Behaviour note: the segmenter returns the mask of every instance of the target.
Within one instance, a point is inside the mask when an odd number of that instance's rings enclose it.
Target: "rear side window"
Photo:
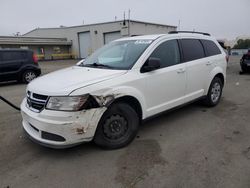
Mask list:
[[[3,52],[2,55],[2,60],[5,61],[18,60],[27,58],[26,57],[26,53],[24,52],[16,52],[6,51],[8,52]]]
[[[206,54],[206,56],[212,56],[216,55],[221,54],[221,52],[217,45],[212,41],[208,40],[201,40],[202,43],[204,47]]]
[[[184,62],[191,61],[203,58],[205,57],[205,53],[203,47],[201,43],[198,39],[181,39],[181,46],[182,46]]]
[[[161,68],[170,66],[175,65],[180,63],[180,57],[179,48],[177,40],[170,40],[165,42],[164,42],[157,47],[151,55],[150,57],[157,58],[159,58],[161,61]]]

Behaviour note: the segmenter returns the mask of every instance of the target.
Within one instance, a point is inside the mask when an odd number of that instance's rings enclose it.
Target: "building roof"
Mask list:
[[[17,45],[15,44],[26,45],[72,45],[72,42],[67,40],[67,38],[49,38],[33,37],[13,36],[0,36],[0,45],[7,44],[12,44]]]
[[[57,29],[67,29],[81,27],[89,27],[93,26],[106,24],[119,23],[123,23],[124,21],[126,22],[130,21],[131,23],[135,23],[146,24],[160,26],[164,27],[168,27],[177,28],[177,26],[163,24],[148,22],[141,21],[135,20],[119,20],[115,21],[105,22],[100,23],[96,23],[83,25],[69,26],[54,27],[50,28],[37,28],[30,31],[24,34],[25,35],[26,35],[36,30],[40,30]]]

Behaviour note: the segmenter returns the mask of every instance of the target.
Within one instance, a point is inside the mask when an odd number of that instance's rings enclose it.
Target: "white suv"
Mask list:
[[[162,112],[197,99],[202,99],[209,106],[214,106],[219,103],[226,76],[226,54],[215,39],[204,33],[187,33],[174,32],[167,34],[142,36],[120,39],[110,43],[98,50],[85,60],[72,67],[61,70],[48,74],[33,81],[27,86],[27,96],[20,105],[23,119],[22,123],[25,131],[31,139],[45,146],[56,148],[66,148],[84,142],[93,140],[97,145],[111,149],[123,147],[131,142],[136,135],[140,124],[142,120]]]

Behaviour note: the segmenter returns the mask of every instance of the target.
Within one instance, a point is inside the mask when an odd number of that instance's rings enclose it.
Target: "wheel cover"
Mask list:
[[[25,75],[25,80],[28,82],[32,81],[36,76],[34,72],[29,71],[29,73],[28,71]]]
[[[105,123],[104,121],[103,129],[104,133],[105,137],[106,137],[111,140],[116,140],[121,138],[126,135],[128,128],[128,123],[126,119],[123,116],[119,115],[113,115],[106,119]]]
[[[217,82],[215,82],[212,87],[211,92],[211,99],[213,103],[216,103],[219,99],[221,95],[221,87],[219,83]]]

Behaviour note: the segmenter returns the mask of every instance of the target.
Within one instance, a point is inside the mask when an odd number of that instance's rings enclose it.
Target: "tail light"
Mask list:
[[[36,55],[34,53],[33,56],[33,61],[36,65],[38,63],[38,59]]]

